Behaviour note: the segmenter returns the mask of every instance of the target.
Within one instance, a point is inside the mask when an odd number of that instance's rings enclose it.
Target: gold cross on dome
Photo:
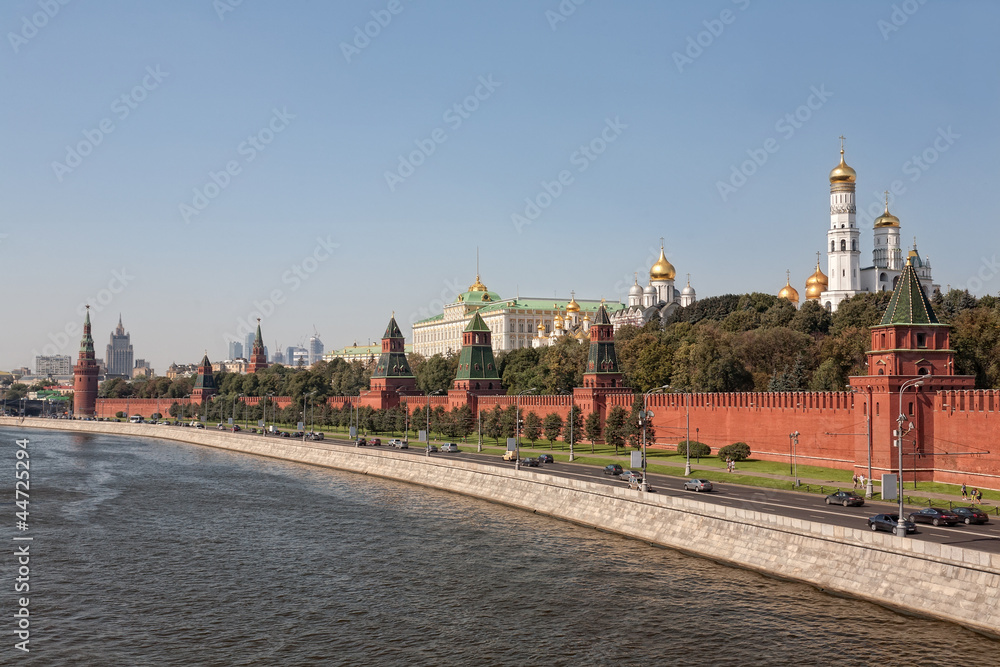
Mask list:
[[[841,152],[843,152],[844,148],[844,144],[845,138],[842,134],[839,138],[841,141]]]

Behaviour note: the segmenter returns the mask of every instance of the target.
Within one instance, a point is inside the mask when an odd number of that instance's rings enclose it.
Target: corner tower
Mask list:
[[[206,353],[198,367],[198,374],[191,395],[193,403],[203,404],[218,393],[218,389],[215,381],[211,363],[208,358]]]
[[[828,290],[821,295],[821,303],[831,310],[835,310],[841,301],[857,293],[861,285],[860,270],[859,231],[856,225],[856,209],[855,196],[857,175],[855,170],[846,164],[844,156],[843,137],[841,137],[841,161],[830,173],[830,207],[831,221],[828,233]]]
[[[382,338],[381,353],[370,381],[370,391],[378,391],[394,393],[417,393],[415,378],[409,366],[405,353],[405,340],[393,314]]]
[[[249,363],[247,369],[247,373],[255,373],[268,367],[260,325],[260,320],[258,317],[256,333],[251,352],[249,356]]]
[[[95,357],[94,343],[91,332],[91,326],[88,304],[83,330],[77,365],[74,366],[74,416],[92,417],[95,415],[98,386],[98,368]]]
[[[583,388],[604,388],[623,387],[622,374],[617,359],[614,341],[614,329],[602,300],[594,321],[589,330],[590,340],[590,347],[586,369],[583,378]]]
[[[491,331],[477,311],[463,332],[462,339],[462,348],[453,390],[463,390],[473,392],[487,392],[502,393],[502,386],[493,353],[491,335]]]

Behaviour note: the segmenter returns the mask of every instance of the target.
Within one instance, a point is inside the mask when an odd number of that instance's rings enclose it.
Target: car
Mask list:
[[[204,425],[202,422],[196,421],[192,421],[190,424],[191,427],[204,429]]]
[[[897,526],[899,514],[878,514],[866,520],[870,530],[875,531],[879,530],[894,533]],[[903,523],[907,533],[916,532],[916,526],[912,521],[904,520]]]
[[[280,437],[287,438],[288,438],[292,435],[289,432],[285,431],[281,431],[280,433]]]
[[[506,450],[503,456],[503,461],[513,461],[517,459],[517,452],[514,450]]]
[[[841,490],[827,496],[825,500],[827,505],[835,504],[839,504],[845,507],[852,506],[863,506],[865,502],[863,497],[852,491],[845,491]]]
[[[958,515],[965,524],[984,524],[989,523],[988,515],[983,511],[974,507],[963,507],[953,507],[951,511]]]
[[[428,444],[426,448],[427,453],[433,453],[438,452],[438,449],[436,445],[432,444]]]
[[[358,437],[356,440],[355,444],[357,447],[366,446],[367,442],[365,438],[363,437]]]
[[[232,428],[232,432],[239,432],[243,429],[237,425],[233,425]]]
[[[938,526],[944,524],[948,526],[952,526],[961,521],[959,515],[949,510],[935,507],[928,507],[911,513],[907,516],[908,520],[914,523],[930,523],[934,526]]]
[[[630,470],[624,470],[619,476],[622,480],[627,481],[637,480],[637,481],[641,482],[642,478],[642,473]]]
[[[455,453],[460,451],[458,445],[455,443],[443,443],[440,448],[440,452],[446,452]]]
[[[554,457],[549,454],[541,454],[537,457],[541,463],[554,463]]]
[[[227,426],[221,423],[218,423],[217,428],[217,429],[221,431],[226,430],[229,428]],[[169,425],[169,422],[160,422],[168,425]]]
[[[388,444],[392,447],[399,447],[402,443],[403,442],[399,439],[391,439]]]
[[[525,457],[520,460],[520,465],[523,466],[535,467],[539,467],[540,464],[538,458],[529,457]]]
[[[324,433],[311,431],[311,432],[306,433],[306,439],[313,441],[319,441],[324,440]]]
[[[292,434],[292,437],[299,439],[304,439],[305,435],[306,434],[302,431],[297,431]]]
[[[693,479],[686,480],[683,486],[684,490],[692,490],[698,492],[703,492],[701,491],[710,492],[714,489],[712,482],[706,479]]]
[[[381,442],[380,438],[373,438],[369,440],[369,445],[374,446],[381,446]]]
[[[408,449],[408,443],[405,441],[401,441],[399,445],[398,444],[398,449]]]
[[[620,476],[624,470],[620,464],[608,464],[603,470],[605,475]]]

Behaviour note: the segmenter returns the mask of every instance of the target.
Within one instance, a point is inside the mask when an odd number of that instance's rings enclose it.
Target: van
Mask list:
[[[513,461],[517,459],[517,452],[514,450],[506,450],[503,456],[503,461]]]
[[[141,415],[134,415],[129,418],[130,423],[143,423],[144,419]]]

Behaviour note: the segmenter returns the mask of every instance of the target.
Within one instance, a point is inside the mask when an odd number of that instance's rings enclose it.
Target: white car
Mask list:
[[[392,439],[389,441],[389,445],[395,448],[397,448],[401,446],[402,442],[400,439]]]
[[[440,450],[442,452],[449,452],[456,453],[460,451],[456,443],[445,443],[441,445]]]

